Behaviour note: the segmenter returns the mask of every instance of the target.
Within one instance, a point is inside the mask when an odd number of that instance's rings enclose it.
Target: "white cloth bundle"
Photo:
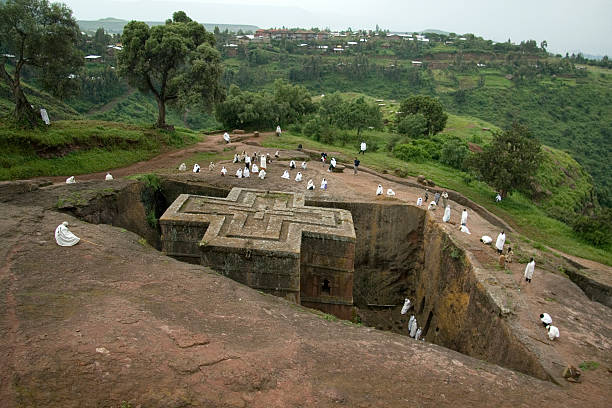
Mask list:
[[[72,233],[68,228],[68,222],[64,222],[58,226],[55,231],[55,239],[58,245],[63,246],[73,246],[77,244],[80,240],[77,236]]]

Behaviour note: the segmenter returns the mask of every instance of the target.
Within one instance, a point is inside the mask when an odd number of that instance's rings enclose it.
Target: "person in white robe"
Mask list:
[[[540,314],[540,319],[544,326],[552,325],[552,320],[551,316],[547,313],[544,313]]]
[[[451,206],[447,205],[444,212],[443,218],[443,222],[447,223],[448,222],[450,221],[451,211],[450,207]]]
[[[304,160],[301,164],[302,169],[305,170],[307,169],[307,164]]]
[[[282,132],[281,133],[281,129],[280,125],[277,125],[276,130],[276,136],[280,137]]]
[[[296,167],[295,161],[293,160],[291,160],[289,164],[290,169],[295,169]]]
[[[251,162],[251,157],[247,155],[245,157],[245,167],[250,168]]]
[[[248,167],[245,167],[243,171],[243,177],[246,178],[250,177],[250,171]]]
[[[259,172],[259,168],[256,163],[253,163],[252,167],[252,171],[253,173],[257,173]]]
[[[532,279],[535,268],[535,261],[533,257],[532,256],[530,261],[526,266],[524,273],[524,275],[526,282],[530,283]]]
[[[311,178],[308,182],[307,186],[307,190],[314,190],[315,186],[313,181]]]
[[[420,328],[418,328],[415,334],[415,340],[419,340],[422,333],[422,329]]]
[[[551,325],[548,325],[547,328],[549,340],[553,341],[555,339],[560,337],[559,329],[555,326]]]
[[[297,182],[301,182],[302,180],[302,174],[303,173],[299,172],[296,174],[295,181]]]
[[[59,246],[73,246],[77,244],[80,240],[77,236],[72,233],[68,228],[68,222],[65,221],[57,227],[55,231],[55,240]]]
[[[238,163],[240,160],[239,156],[236,152],[235,156],[234,154],[233,163]]]
[[[502,200],[502,198],[500,194],[498,193],[496,196],[495,200],[497,201],[495,202],[501,202]]]
[[[105,181],[110,181],[114,180],[113,176],[108,172],[105,177]]]
[[[502,231],[498,236],[495,245],[498,253],[501,254],[503,253],[503,249],[505,242],[506,237],[504,231]]]
[[[376,191],[376,196],[382,195],[383,193],[383,188],[381,184],[379,184]]]
[[[221,170],[221,175],[224,176],[227,174],[227,169],[223,166]]]
[[[187,169],[187,168],[185,163],[181,163],[179,166],[179,171],[186,171]]]
[[[411,307],[411,303],[409,299],[407,298],[405,298],[405,301],[403,306],[401,310],[401,314],[404,315],[405,315],[410,308]]]
[[[267,167],[267,156],[262,154],[260,158],[260,168],[265,170]]]
[[[422,197],[418,197],[417,202],[417,206],[422,206],[423,201]]]
[[[41,118],[46,125],[50,125],[50,120],[48,114],[48,112],[43,108],[40,109]]]
[[[471,235],[471,234],[467,226],[463,225],[460,226],[460,231],[465,233],[469,235]]]
[[[328,186],[327,180],[324,178],[323,177],[320,187],[320,189],[324,189],[325,191],[327,188],[327,184]]]
[[[332,172],[336,167],[337,163],[335,158],[333,157],[332,156],[328,170],[328,172]]]
[[[74,176],[70,176],[70,177],[66,179],[66,184],[75,184],[76,182],[76,181]]]
[[[461,220],[461,225],[465,226],[467,222],[468,214],[467,209],[464,209],[462,213]]]
[[[242,168],[239,168],[236,172],[236,176],[237,178],[241,178],[243,177],[243,173]]]
[[[266,171],[262,169],[262,170],[259,171],[258,175],[261,180],[263,180],[264,179],[266,175]]]
[[[223,138],[226,143],[230,143],[230,136],[226,131],[223,136]]]
[[[409,334],[410,332],[411,331],[416,319],[414,315],[411,315],[410,320],[409,318],[408,329]]]
[[[416,317],[413,322],[412,326],[409,333],[410,337],[414,338],[416,334],[418,327],[418,326],[417,322]]]
[[[429,210],[433,210],[435,211],[437,206],[436,205],[435,201],[431,201],[430,204],[429,204],[427,209]]]
[[[195,165],[194,163],[193,172],[195,173],[199,173],[200,171],[200,166],[196,163]]]
[[[288,170],[285,170],[282,176],[280,176],[284,179],[290,179],[290,175]]]
[[[362,141],[360,145],[360,152],[358,153],[365,154],[366,148],[366,142],[364,141]]]
[[[275,159],[278,159],[279,157],[279,151],[276,151],[275,154]]]
[[[209,171],[213,171],[215,169],[215,165],[214,162],[210,162],[209,167]]]
[[[485,235],[481,237],[480,241],[487,245],[491,243],[492,242],[492,238],[489,236]]]
[[[387,194],[386,192],[387,196],[388,196],[392,197],[396,195],[394,191],[390,188],[387,190]]]

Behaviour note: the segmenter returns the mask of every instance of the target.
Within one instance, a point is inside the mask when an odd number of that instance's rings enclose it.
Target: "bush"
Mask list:
[[[608,247],[612,242],[612,210],[608,209],[597,215],[592,217],[583,216],[578,218],[573,225],[574,232],[582,239],[594,246],[601,248]]]
[[[400,144],[395,147],[393,152],[394,156],[402,160],[406,161],[410,161],[421,162],[427,160],[431,158],[430,154],[421,146],[417,146],[411,143],[409,144]]]
[[[418,113],[416,114],[411,114],[401,118],[398,123],[398,131],[399,133],[413,138],[422,137],[427,134],[427,120],[423,114]]]
[[[441,162],[455,168],[460,169],[465,169],[465,164],[466,160],[469,155],[469,148],[465,142],[457,138],[453,138],[448,140],[443,144],[440,155],[440,162]]]
[[[430,158],[434,160],[439,160],[441,153],[441,141],[434,139],[418,139],[411,141],[412,144],[425,150]]]

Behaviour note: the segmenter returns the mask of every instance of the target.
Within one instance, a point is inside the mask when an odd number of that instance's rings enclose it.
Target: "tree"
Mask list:
[[[401,102],[399,119],[411,114],[423,114],[427,120],[427,133],[430,135],[436,134],[444,129],[448,116],[444,111],[442,104],[440,103],[438,99],[422,95],[415,95]]]
[[[403,117],[399,120],[398,125],[398,133],[414,138],[421,137],[427,133],[427,120],[423,114],[419,113],[415,114],[410,114]]]
[[[469,155],[469,149],[467,143],[459,138],[450,138],[444,142],[441,151],[440,158],[440,162],[441,162],[455,168],[460,169],[464,169],[466,160]]]
[[[382,115],[379,108],[376,104],[367,102],[365,101],[364,97],[360,97],[347,104],[345,104],[342,110],[342,116],[335,121],[341,128],[350,129],[357,129],[357,134],[360,135],[362,129],[367,127],[380,128],[382,127]]]
[[[32,127],[41,123],[40,117],[32,107],[22,89],[21,78],[24,69],[27,65],[34,70],[44,88],[57,95],[65,96],[75,90],[69,86],[69,75],[84,63],[82,56],[75,47],[80,31],[70,9],[64,4],[50,3],[46,0],[8,0],[0,5],[0,47],[5,53],[14,55],[15,63],[14,73],[10,74],[5,68],[9,58],[3,57],[1,61],[0,76],[11,90],[15,106],[13,117],[17,122]]]
[[[485,146],[483,152],[476,154],[473,158],[471,165],[482,177],[485,181],[495,188],[503,197],[515,190],[525,190],[530,187],[533,176],[539,167],[540,145],[538,141],[532,138],[527,127],[514,123],[511,128],[501,133],[496,134],[491,144]]]
[[[183,11],[175,12],[172,20],[168,20],[166,24],[149,28],[144,22],[132,21],[125,26],[122,37],[123,49],[118,55],[119,74],[127,79],[128,83],[144,93],[153,93],[158,105],[158,116],[156,127],[166,128],[166,104],[170,103],[180,110],[194,106],[209,110],[213,105],[223,99],[224,93],[220,84],[222,68],[220,55],[214,47],[215,39],[213,35],[205,30],[204,26],[191,20]]]

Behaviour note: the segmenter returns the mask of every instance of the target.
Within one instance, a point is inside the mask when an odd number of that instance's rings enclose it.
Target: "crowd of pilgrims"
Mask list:
[[[233,164],[240,164],[234,175],[237,178],[243,178],[258,177],[263,180],[267,175],[267,169],[268,165],[273,160],[269,153],[263,154],[256,152],[249,156],[244,150],[241,154],[236,153],[233,158]],[[289,168],[284,171],[280,178],[289,180],[293,178],[296,182],[303,182],[303,176],[302,172],[306,170],[308,165],[306,161],[302,161],[300,165],[300,169],[294,177],[291,176],[290,171],[298,169],[298,165],[294,159],[289,162]],[[332,157],[328,168],[328,172],[333,171],[337,165],[336,159]],[[306,186],[307,190],[315,190],[315,183],[313,179],[309,179]],[[328,185],[327,179],[323,177],[320,183],[320,189],[326,190]],[[223,165],[220,171],[220,176],[226,176],[229,170]],[[196,163],[193,168],[193,173],[200,173],[201,167]],[[321,157],[321,162],[325,165],[327,154],[322,152]],[[209,171],[214,171],[216,167],[213,161],[209,163]],[[187,168],[184,162],[179,167],[179,171],[186,171]],[[274,160],[278,160],[279,156],[279,151],[275,151]]]

